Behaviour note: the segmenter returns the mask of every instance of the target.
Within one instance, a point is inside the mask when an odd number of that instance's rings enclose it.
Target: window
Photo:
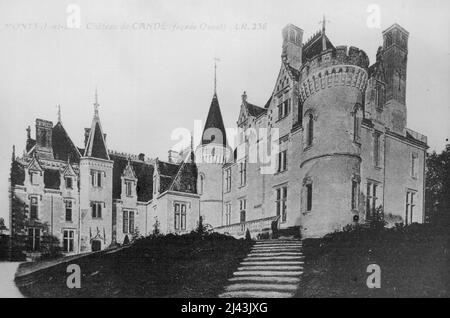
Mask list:
[[[66,252],[73,252],[74,250],[74,230],[63,230],[63,251]]]
[[[73,189],[73,181],[72,177],[66,177],[65,180],[65,185],[67,189]]]
[[[374,163],[376,167],[379,167],[380,165],[380,134],[379,132],[375,132],[374,137]]]
[[[357,111],[355,111],[354,116],[354,142],[359,142],[360,140],[360,118],[359,120]]]
[[[230,225],[231,223],[231,203],[227,202],[229,203],[226,203],[225,208],[225,214],[224,225]]]
[[[100,171],[91,170],[91,183],[93,187],[102,187],[102,172]]]
[[[30,219],[38,219],[38,198],[36,197],[31,197],[30,200]]]
[[[277,216],[281,216],[281,222],[285,222],[287,218],[287,187],[285,186],[280,188],[276,189],[276,210]]]
[[[126,181],[125,182],[126,192],[126,196],[131,197],[132,195],[132,186],[133,182],[129,180],[128,180]]]
[[[415,192],[411,191],[407,191],[406,196],[406,202],[405,221],[405,225],[411,224],[412,223],[415,204],[414,198],[415,194]]]
[[[185,230],[186,228],[186,204],[176,203],[174,206],[174,226],[175,230]]]
[[[290,110],[290,99],[286,99],[285,101],[278,105],[278,120],[282,119],[288,115]]]
[[[242,223],[246,221],[246,199],[240,199],[240,222]]]
[[[411,177],[416,178],[417,178],[417,170],[418,154],[416,153],[412,153],[411,156]]]
[[[367,218],[369,219],[375,216],[376,215],[377,199],[378,201],[377,192],[378,184],[370,181],[367,183],[366,202],[366,210]]]
[[[202,195],[204,190],[204,175],[201,174],[200,177],[199,190],[199,194]]]
[[[65,218],[66,222],[71,222],[72,220],[72,201],[70,200],[66,200],[65,203]]]
[[[310,184],[306,184],[306,211],[308,212],[312,210],[312,183],[308,183]]]
[[[29,250],[32,251],[38,251],[40,248],[40,229],[36,228],[29,228],[28,230],[28,234]]]
[[[129,233],[134,233],[135,231],[135,212],[133,211],[129,211]]]
[[[225,174],[226,174],[225,178],[226,182],[226,192],[232,191],[231,190],[231,168],[229,168],[225,170]]]
[[[287,170],[287,150],[285,150],[278,153],[278,165],[277,172],[282,172]]]
[[[355,180],[352,181],[351,194],[351,209],[354,210],[358,210],[359,196],[359,192],[358,187],[359,189],[359,183]]]
[[[102,216],[102,209],[103,203],[99,202],[92,202],[91,204],[92,214],[92,218],[101,218]]]
[[[33,185],[39,185],[38,178],[37,179],[38,173],[36,172],[30,172],[30,183]]]
[[[124,234],[128,233],[129,227],[128,216],[128,212],[129,211],[125,210],[123,212],[123,220],[122,224],[123,228],[123,232]]]
[[[241,186],[245,186],[246,184],[246,171],[247,165],[246,161],[244,161],[239,164],[240,178],[240,184]]]
[[[308,119],[307,130],[307,146],[311,146],[313,142],[313,137],[314,125],[314,121],[313,114],[310,114]]]

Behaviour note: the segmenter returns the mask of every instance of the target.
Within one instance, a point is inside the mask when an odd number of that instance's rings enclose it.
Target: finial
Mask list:
[[[245,90],[242,95],[242,102],[244,102],[244,104],[247,100],[247,95]]]
[[[57,118],[57,119],[59,123],[62,123],[61,118],[61,105],[59,104],[56,106],[58,107]]]
[[[217,93],[217,62],[221,60],[220,59],[216,57],[214,59],[214,95],[218,94]]]
[[[98,91],[96,86],[95,93],[95,99],[94,108],[95,116],[98,116],[98,109],[99,105],[98,100]]]
[[[15,145],[13,145],[12,148],[12,159],[14,162],[15,158]]]
[[[27,139],[31,139],[31,128],[29,125],[26,130],[27,132]]]
[[[325,15],[323,15],[323,18],[321,22],[318,23],[321,24],[322,24],[322,49],[324,52],[327,48],[326,47],[326,39],[325,35],[326,29],[326,22],[330,22],[329,21],[325,19]]]

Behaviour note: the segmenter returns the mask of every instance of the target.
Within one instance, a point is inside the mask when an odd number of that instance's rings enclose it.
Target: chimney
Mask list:
[[[300,69],[302,62],[302,44],[303,30],[292,24],[289,24],[283,28],[282,33],[283,40],[282,49],[282,61],[288,63],[292,67],[298,70]]]
[[[38,153],[42,156],[46,158],[53,158],[52,141],[52,135],[53,123],[50,121],[40,119],[36,119],[36,149]]]
[[[141,161],[145,161],[145,154],[144,153],[140,153],[138,156],[138,159]]]
[[[90,132],[90,128],[85,128],[84,131],[85,129],[84,138],[84,144],[86,148],[86,146],[89,138]]]

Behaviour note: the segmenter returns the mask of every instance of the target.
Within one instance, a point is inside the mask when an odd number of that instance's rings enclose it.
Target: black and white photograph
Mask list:
[[[0,298],[119,298],[172,299],[168,309],[181,316],[185,313],[214,316],[263,315],[274,310],[276,299],[289,299],[289,303],[301,304],[295,298],[450,298],[450,2],[443,0],[146,0],[0,0],[0,127]]]

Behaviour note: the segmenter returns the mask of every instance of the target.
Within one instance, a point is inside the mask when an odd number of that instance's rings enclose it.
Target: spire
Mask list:
[[[325,15],[323,15],[323,18],[321,22],[318,23],[322,24],[322,49],[324,52],[327,48],[326,43],[326,24],[327,20],[325,19]]]
[[[217,95],[217,62],[221,60],[220,59],[216,57],[214,59],[214,95]]]
[[[246,91],[244,91],[241,97],[242,97],[242,102],[245,103],[246,103],[247,99],[247,96]]]
[[[220,145],[226,146],[227,144],[226,137],[226,133],[223,121],[219,104],[218,99],[216,95],[214,95],[210,106],[207,118],[202,136],[202,146],[211,143],[222,144]]]
[[[58,110],[57,115],[57,121],[60,123],[62,123],[61,116],[61,106],[59,103],[57,106]]]
[[[96,86],[95,93],[95,101],[93,105],[94,105],[94,114],[97,118],[99,116],[98,111],[99,104],[98,101],[98,91]]]
[[[96,158],[110,160],[106,145],[105,138],[100,121],[98,109],[99,104],[98,99],[97,88],[95,91],[94,114],[90,131],[89,132],[89,136],[86,145],[84,156],[87,157],[92,157]]]

